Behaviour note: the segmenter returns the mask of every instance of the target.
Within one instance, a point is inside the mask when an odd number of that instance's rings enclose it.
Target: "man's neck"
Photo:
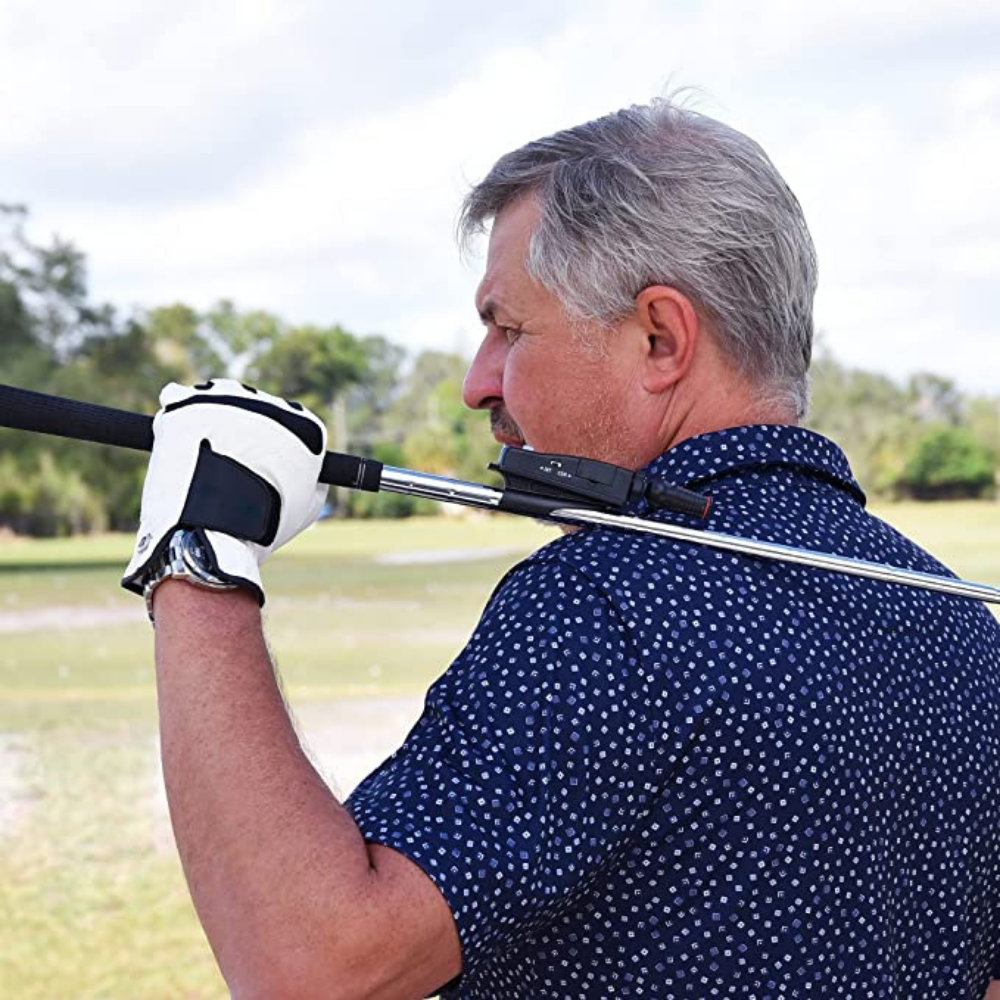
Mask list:
[[[758,424],[798,425],[799,419],[794,409],[784,402],[767,398],[766,394],[743,379],[730,377],[715,380],[692,389],[685,398],[681,397],[665,411],[660,440],[664,442],[661,453],[685,440],[708,433],[734,427]]]

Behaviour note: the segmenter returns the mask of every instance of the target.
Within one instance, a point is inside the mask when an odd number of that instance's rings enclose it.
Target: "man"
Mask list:
[[[980,997],[1000,959],[1000,650],[995,620],[975,602],[628,533],[589,528],[566,535],[519,564],[498,586],[466,648],[428,694],[424,714],[400,750],[364,781],[346,805],[338,803],[300,751],[261,634],[259,560],[314,519],[322,499],[315,486],[325,439],[320,422],[291,405],[226,382],[165,390],[129,586],[148,591],[155,620],[163,763],[177,841],[197,910],[234,997],[420,997],[440,988],[447,997]],[[661,100],[560,133],[505,156],[467,198],[461,229],[467,238],[492,219],[487,268],[476,297],[486,334],[464,385],[465,402],[488,411],[498,441],[613,461],[714,495],[710,528],[936,572],[940,565],[863,509],[864,496],[835,445],[796,426],[806,407],[816,269],[812,245],[797,202],[757,144],[719,123]]]

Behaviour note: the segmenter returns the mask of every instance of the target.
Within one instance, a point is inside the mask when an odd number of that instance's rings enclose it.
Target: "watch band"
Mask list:
[[[172,534],[167,545],[158,559],[151,565],[143,583],[143,593],[150,622],[155,626],[153,611],[153,595],[157,587],[164,581],[171,578],[184,580],[193,585],[210,590],[229,590],[238,589],[238,584],[227,582],[214,575],[207,566],[205,548],[198,532],[184,529],[176,529]]]

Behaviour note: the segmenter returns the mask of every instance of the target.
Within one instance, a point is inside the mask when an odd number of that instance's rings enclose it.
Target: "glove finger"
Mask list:
[[[210,388],[204,391],[211,395],[231,396],[253,398],[257,400],[303,416],[308,416],[319,422],[318,418],[299,404],[291,402],[282,397],[276,396],[254,386],[250,386],[230,378],[212,379]]]
[[[161,410],[162,409],[191,395],[193,390],[191,388],[176,382],[171,382],[164,386],[160,393],[159,398]]]
[[[205,388],[200,391],[209,395],[238,396],[257,395],[259,391],[254,388],[245,386],[237,380],[229,378],[214,378],[205,384]]]
[[[249,386],[233,379],[221,378],[212,380],[202,392],[212,395],[251,399],[273,406],[284,412],[291,413],[300,418],[305,418],[317,426],[322,432],[325,450],[326,433],[325,424],[317,415],[298,402],[274,395],[253,386]]]

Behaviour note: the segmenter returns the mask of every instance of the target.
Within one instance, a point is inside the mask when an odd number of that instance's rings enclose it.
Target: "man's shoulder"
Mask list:
[[[587,526],[563,535],[529,555],[510,572],[502,583],[517,586],[523,578],[541,579],[570,574],[580,579],[581,583],[603,593],[612,592],[619,581],[636,576],[645,564],[652,563],[662,566],[685,558],[683,554],[699,547],[641,532],[594,526]]]
[[[586,527],[555,539],[514,566],[497,585],[489,607],[499,606],[506,610],[517,609],[533,617],[540,610],[560,610],[563,599],[570,598],[577,606],[599,604],[626,626],[634,619],[635,612],[666,591],[689,602],[695,600],[708,579],[719,573],[718,560],[725,560],[727,554],[709,548],[640,532],[598,527]]]
[[[512,567],[498,583],[493,593],[490,604],[516,602],[528,597],[528,607],[542,606],[554,593],[569,590],[599,597],[604,594],[604,583],[612,573],[611,568],[620,553],[620,546],[613,540],[594,537],[589,528],[557,538],[529,555]]]

